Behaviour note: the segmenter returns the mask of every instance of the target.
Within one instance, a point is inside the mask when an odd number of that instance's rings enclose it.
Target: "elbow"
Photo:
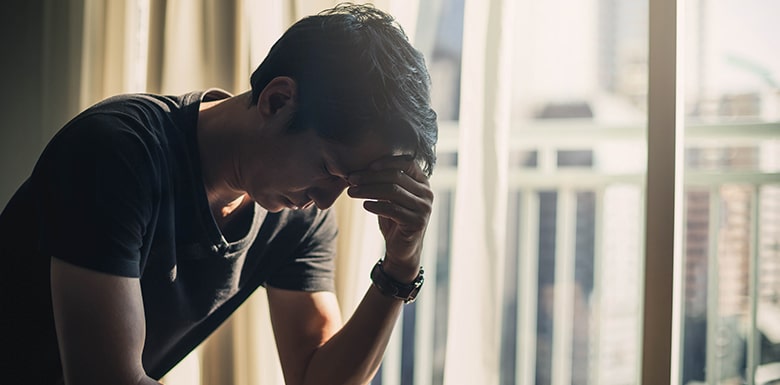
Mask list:
[[[320,385],[324,384],[335,385],[369,385],[374,376],[376,370],[370,372],[359,366],[349,365],[343,362],[331,362],[326,365],[319,365],[315,363],[307,368],[304,375],[299,378],[299,381],[287,382],[288,384],[303,385]]]

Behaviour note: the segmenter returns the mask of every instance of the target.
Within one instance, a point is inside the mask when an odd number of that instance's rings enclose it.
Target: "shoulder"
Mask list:
[[[140,128],[147,127],[159,122],[159,118],[175,110],[175,104],[174,100],[162,96],[143,94],[126,94],[111,97],[97,103],[77,115],[64,126],[55,136],[52,141],[53,142],[74,136],[95,136],[100,137],[104,134],[140,131]]]
[[[333,233],[334,236],[337,229],[337,224],[335,214],[332,209],[321,210],[312,205],[312,207],[301,210],[284,210],[278,213],[273,214],[275,223],[281,230],[293,231],[299,234],[299,238],[303,240],[308,237],[325,233]]]
[[[281,259],[287,259],[283,256],[295,258],[295,255],[305,254],[312,249],[331,250],[334,254],[338,228],[334,213],[330,210],[321,210],[314,208],[302,210],[284,210],[280,212],[267,214],[253,243],[265,245],[261,249],[272,253]]]
[[[177,110],[188,104],[190,97],[198,97],[196,93],[175,96],[146,93],[134,93],[132,94],[121,94],[112,96],[98,102],[85,110],[84,113],[95,112],[130,111],[139,108],[164,111],[168,112]]]
[[[310,209],[301,210],[286,210],[274,215],[282,220],[277,224],[278,232],[272,233],[261,231],[261,235],[256,239],[261,242],[267,241],[267,247],[261,249],[275,260],[270,267],[269,274],[265,279],[264,286],[297,291],[336,291],[334,282],[337,228],[333,210]],[[271,234],[270,238],[262,237]]]
[[[92,154],[99,157],[120,154],[136,153],[154,157],[172,136],[179,136],[185,125],[189,124],[183,111],[188,105],[188,95],[177,97],[149,94],[123,94],[108,98],[88,108],[68,122],[48,143],[41,160],[51,157],[57,158],[77,153]]]
[[[170,149],[174,135],[169,131],[176,131],[176,127],[167,116],[175,110],[176,99],[162,96],[137,94],[115,96],[97,103],[72,119],[50,140],[35,166],[31,179],[37,187],[59,185],[60,189],[73,185],[74,194],[80,190],[92,186],[92,190],[119,188],[130,191],[144,190],[158,184],[164,173],[168,159],[172,157]]]
[[[104,126],[104,129],[113,129],[132,128],[138,131],[147,131],[154,134],[155,129],[161,127],[169,125],[180,125],[182,120],[186,117],[183,112],[190,106],[188,102],[188,95],[178,97],[150,94],[125,94],[111,97],[104,100],[87,109],[72,120],[63,130],[65,130],[70,126],[84,125],[85,122],[112,123]]]

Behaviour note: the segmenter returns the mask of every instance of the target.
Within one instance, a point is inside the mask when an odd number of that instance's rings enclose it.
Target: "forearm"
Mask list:
[[[403,305],[403,301],[387,297],[381,294],[375,287],[371,286],[348,322],[331,338],[314,352],[307,367],[304,384],[365,384],[369,382],[376,372],[381,362],[394,326]]]
[[[377,215],[380,229],[385,239],[386,246],[384,259],[372,273],[373,284],[348,322],[326,342],[319,345],[304,361],[303,384],[368,384],[379,367],[394,326],[405,301],[381,293],[403,293],[400,298],[413,299],[422,284],[422,276],[416,281],[417,274],[423,274],[419,267],[423,238],[432,209],[433,195],[427,177],[409,155],[384,157],[374,162],[365,170],[350,173],[348,194],[353,198],[364,199],[363,206],[366,210]],[[373,273],[378,274],[375,280]]]

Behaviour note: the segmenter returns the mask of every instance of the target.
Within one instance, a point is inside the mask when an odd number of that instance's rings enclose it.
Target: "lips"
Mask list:
[[[301,209],[305,209],[309,207],[313,204],[313,200],[308,200],[304,202],[300,203],[294,203],[291,199],[284,197],[285,203],[286,206],[290,209],[296,210]]]
[[[292,209],[296,209],[299,207],[288,198],[284,197],[283,196],[284,203],[287,208]]]

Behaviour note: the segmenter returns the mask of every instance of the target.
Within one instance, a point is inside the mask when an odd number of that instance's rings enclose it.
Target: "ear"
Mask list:
[[[271,80],[261,92],[258,98],[257,107],[260,113],[266,118],[273,116],[282,110],[290,110],[296,107],[297,87],[295,80],[289,77],[281,76]]]

